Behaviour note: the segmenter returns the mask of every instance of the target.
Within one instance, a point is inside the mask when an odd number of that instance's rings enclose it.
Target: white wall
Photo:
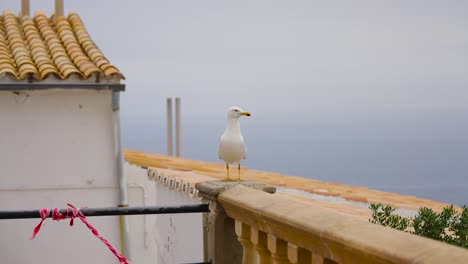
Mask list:
[[[80,206],[96,207],[107,206],[114,206],[118,204],[118,193],[115,162],[116,157],[112,126],[111,91],[79,90],[49,90],[45,91],[23,91],[18,94],[0,90],[0,210],[12,210],[65,207],[67,202]],[[73,228],[66,222],[53,222],[49,218],[35,240],[28,240],[39,219],[30,220],[0,220],[0,253],[2,263],[15,264],[38,263],[61,263],[65,258],[67,263],[117,263],[113,254],[78,221]],[[93,217],[88,220],[115,246],[120,249],[120,242],[117,217]]]
[[[116,151],[114,141],[110,91],[77,90],[73,91],[49,90],[16,93],[0,91],[0,210],[14,210],[65,207],[67,202],[79,206],[98,207],[118,205],[118,182],[116,176]],[[65,258],[69,264],[88,263],[119,263],[112,253],[78,220],[72,228],[68,221],[54,222],[49,218],[35,240],[29,239],[35,226],[39,223],[39,219],[22,220],[0,220],[0,249],[1,263],[14,264],[43,263],[62,263]],[[203,261],[202,213],[192,214],[128,216],[130,233],[130,246],[132,262],[140,264],[169,263],[186,263]],[[127,177],[129,206],[178,205],[200,203],[185,192],[177,191],[160,182],[148,179],[146,170],[126,163],[123,170]],[[90,217],[89,220],[117,249],[121,249],[118,217]]]
[[[157,261],[157,245],[154,238],[157,231],[155,224],[156,215],[133,215],[128,217],[128,220],[130,233],[129,240],[130,243],[131,259],[133,263],[149,264],[162,263]],[[129,206],[154,206],[155,192],[156,190],[154,181],[149,181],[146,175],[147,174],[145,169],[125,163],[124,166],[124,172],[127,178],[127,183]]]
[[[202,213],[185,214],[150,215],[140,216],[129,216],[132,259],[135,263],[139,263],[143,264],[156,263],[170,264],[175,263],[190,263],[201,262],[203,259],[203,228]],[[124,167],[128,182],[130,206],[146,205],[147,206],[175,206],[195,204],[200,204],[199,200],[191,197],[188,192],[172,188],[167,184],[157,181],[152,177],[148,179],[146,170],[126,163]]]
[[[157,231],[154,238],[158,246],[158,263],[194,263],[203,261],[203,213],[191,213],[189,214],[180,214],[158,215],[155,222]],[[190,197],[188,193],[175,190],[160,182],[156,182],[156,204],[170,206],[197,204],[201,203],[200,201]]]

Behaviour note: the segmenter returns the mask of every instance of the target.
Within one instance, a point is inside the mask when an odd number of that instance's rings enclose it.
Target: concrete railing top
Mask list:
[[[254,181],[272,185],[281,186],[279,190],[281,192],[283,188],[303,191],[308,194],[325,196],[342,199],[350,201],[366,203],[380,203],[389,204],[397,208],[412,210],[417,210],[422,206],[434,209],[436,211],[441,211],[447,204],[417,197],[385,192],[371,189],[361,186],[353,186],[344,184],[321,181],[314,179],[281,174],[241,167],[242,180]],[[225,178],[225,165],[221,163],[216,163],[184,158],[172,157],[164,155],[131,150],[124,150],[126,160],[130,163],[138,166],[162,172],[167,176],[175,177],[186,182],[196,183],[208,181],[221,180]]]
[[[370,223],[340,214],[331,210],[312,207],[308,204],[295,201],[279,196],[243,186],[237,186],[219,193],[218,200],[228,216],[255,229],[266,233],[324,258],[340,263],[467,263],[468,257],[468,250],[426,238]]]

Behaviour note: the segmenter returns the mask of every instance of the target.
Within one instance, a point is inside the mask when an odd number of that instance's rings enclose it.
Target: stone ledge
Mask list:
[[[459,263],[465,263],[468,258],[468,251],[462,248],[447,244],[434,240],[411,234],[344,216],[334,211],[310,206],[306,203],[295,201],[276,195],[269,195],[240,185],[225,191],[219,195],[218,200],[227,215],[232,218],[257,230],[261,231],[318,255],[339,263]]]
[[[276,192],[276,187],[266,184],[254,181],[249,181],[233,182],[235,181],[230,182],[221,180],[219,181],[214,181],[200,182],[195,184],[195,189],[199,190],[199,194],[204,198],[211,200],[216,200],[221,193],[229,189],[239,186],[243,186],[248,187],[268,193],[272,194]]]
[[[256,170],[241,167],[241,175],[244,180],[260,182],[276,186],[303,191],[309,193],[343,198],[349,201],[356,201],[366,203],[379,203],[390,204],[396,208],[400,208],[412,210],[419,210],[420,207],[428,207],[440,212],[448,204],[412,196],[374,190],[364,187],[354,186],[330,182],[325,182],[310,178],[304,178],[276,173]],[[124,154],[128,162],[136,165],[166,171],[171,176],[184,174],[184,182],[188,181],[192,183],[220,179],[224,179],[226,171],[225,164],[209,162],[184,158],[172,157],[160,154],[154,154],[130,150],[125,150]]]

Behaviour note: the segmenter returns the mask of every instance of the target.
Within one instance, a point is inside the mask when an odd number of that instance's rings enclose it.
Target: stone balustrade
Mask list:
[[[295,264],[310,263],[316,264],[349,263],[468,263],[468,250],[393,229],[373,224],[323,208],[316,208],[306,204],[273,194],[276,190],[271,186],[253,182],[235,183],[217,181],[197,183],[196,187],[205,202],[210,203],[211,212],[205,216],[205,261],[211,261],[215,264],[242,263],[250,264],[261,263]]]

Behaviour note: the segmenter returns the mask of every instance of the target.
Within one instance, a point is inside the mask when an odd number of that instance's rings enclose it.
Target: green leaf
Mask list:
[[[434,212],[431,208],[424,207],[420,208],[417,215],[413,218],[406,218],[396,214],[394,214],[395,209],[389,205],[384,205],[380,203],[376,204],[370,203],[369,208],[372,212],[372,219],[369,219],[369,222],[389,227],[400,230],[405,230],[409,227],[414,227],[412,233],[441,241],[466,248],[468,248],[468,206],[463,206],[460,213],[456,211],[453,205],[447,206],[439,213]]]

